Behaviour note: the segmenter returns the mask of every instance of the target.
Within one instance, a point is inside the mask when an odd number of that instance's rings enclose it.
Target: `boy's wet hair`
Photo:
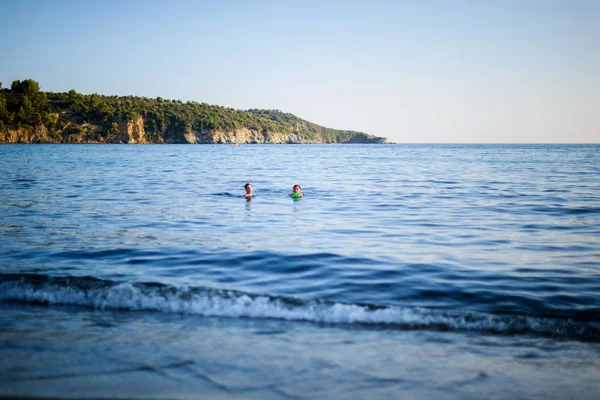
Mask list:
[[[297,184],[293,186],[293,190],[295,187],[299,187],[297,188],[301,189],[301,186]]]

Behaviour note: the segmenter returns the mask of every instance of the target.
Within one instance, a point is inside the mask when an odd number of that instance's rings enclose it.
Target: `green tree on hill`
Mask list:
[[[0,132],[4,131],[5,127],[5,124],[9,124],[12,122],[10,116],[11,118],[11,116],[6,106],[6,100],[3,93],[0,90]],[[0,86],[1,88],[1,83]]]
[[[32,79],[28,79],[23,81],[16,80],[12,82],[11,89],[12,97],[10,107],[14,110],[13,117],[14,122],[21,125],[30,126],[38,125],[47,122],[48,118],[48,99],[46,93],[40,91],[40,87],[38,83]]]

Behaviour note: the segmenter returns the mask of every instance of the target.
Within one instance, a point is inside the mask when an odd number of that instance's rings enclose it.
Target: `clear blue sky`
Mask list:
[[[0,0],[0,81],[7,88],[13,80],[32,78],[40,83],[42,90],[64,92],[72,89],[85,94],[130,95],[197,101],[241,109],[257,108],[278,109],[328,127],[357,130],[403,142],[600,142],[600,0],[378,1],[226,1],[63,1]]]

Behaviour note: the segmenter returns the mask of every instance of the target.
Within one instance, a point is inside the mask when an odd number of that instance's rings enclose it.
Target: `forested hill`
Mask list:
[[[240,110],[202,103],[163,99],[159,97],[155,99],[130,96],[104,96],[96,94],[84,95],[72,90],[67,93],[42,92],[36,80],[13,81],[10,89],[3,89],[0,82],[0,143],[230,143],[234,144],[253,143],[386,143],[387,139],[360,132],[330,129],[304,120],[290,114],[275,110]]]

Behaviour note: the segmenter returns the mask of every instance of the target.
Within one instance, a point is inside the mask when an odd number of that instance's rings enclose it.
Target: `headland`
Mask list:
[[[282,144],[337,143],[387,143],[387,139],[356,131],[327,128],[282,111],[254,109],[242,110],[195,102],[131,96],[108,96],[96,94],[85,95],[72,90],[67,93],[43,92],[36,80],[13,81],[10,89],[3,89],[0,83],[0,143],[129,143],[152,144],[175,143],[212,144]]]

